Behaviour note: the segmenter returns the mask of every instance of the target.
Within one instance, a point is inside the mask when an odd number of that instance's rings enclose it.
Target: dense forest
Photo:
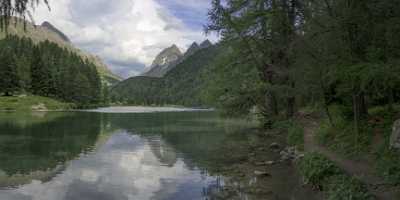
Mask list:
[[[101,103],[103,99],[102,94],[102,87],[101,80],[95,66],[91,63],[82,59],[81,57],[65,49],[61,48],[56,44],[47,41],[35,44],[28,38],[20,38],[16,36],[8,36],[0,42],[0,58],[2,61],[0,64],[0,92],[7,96],[19,93],[28,93],[40,96],[50,97],[82,106]]]
[[[258,107],[262,109],[265,115],[275,116],[282,112],[286,113],[287,117],[293,116],[297,108],[310,104],[321,103],[329,116],[329,110],[326,106],[336,103],[348,107],[354,114],[354,118],[357,122],[364,117],[369,106],[380,104],[392,105],[397,99],[399,82],[395,75],[399,72],[398,59],[400,40],[395,36],[399,29],[400,14],[397,3],[393,0],[379,1],[356,1],[352,0],[324,1],[291,0],[283,1],[252,1],[242,0],[228,1],[225,6],[218,0],[213,0],[213,9],[209,12],[210,24],[205,28],[210,32],[215,31],[221,34],[224,40],[234,40],[239,46],[235,49],[241,52],[228,59],[233,63],[245,63],[256,67],[259,75],[259,82],[263,86],[254,91],[254,101]],[[219,74],[223,76],[231,71],[225,70]]]

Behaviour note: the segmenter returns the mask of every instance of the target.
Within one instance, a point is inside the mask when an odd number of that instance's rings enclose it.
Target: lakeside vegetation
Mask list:
[[[72,103],[67,103],[58,101],[50,98],[38,96],[31,96],[21,95],[23,96],[4,97],[0,97],[0,111],[25,111],[23,112],[32,111],[46,111],[65,110],[69,110],[77,107],[76,106],[76,105]]]
[[[368,191],[366,185],[355,178],[348,175],[342,170],[333,162],[328,159],[322,155],[317,153],[309,153],[300,161],[299,165],[299,169],[304,178],[305,183],[313,185],[314,187],[324,191],[325,198],[323,199],[332,200],[348,199],[357,200],[369,200],[376,199]]]

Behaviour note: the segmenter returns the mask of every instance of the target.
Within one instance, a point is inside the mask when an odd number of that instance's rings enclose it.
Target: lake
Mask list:
[[[260,141],[247,133],[258,125],[245,119],[226,119],[219,117],[214,111],[186,110],[182,112],[172,112],[173,110],[160,110],[165,112],[120,112],[122,108],[95,112],[0,113],[0,200],[11,200],[159,200],[191,200],[222,199],[220,193],[230,188],[230,195],[225,195],[224,199],[311,199],[302,188],[292,167],[286,166],[270,169],[274,176],[270,178],[260,178],[235,174],[233,164],[247,156],[236,157],[247,151],[246,144],[252,140]],[[258,192],[252,192],[251,187],[257,187]]]

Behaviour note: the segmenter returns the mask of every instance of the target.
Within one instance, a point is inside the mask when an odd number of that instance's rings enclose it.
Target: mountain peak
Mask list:
[[[59,36],[66,42],[70,43],[70,39],[62,32],[50,23],[51,22],[46,21],[41,24],[41,27],[45,28],[55,33]]]
[[[178,49],[179,51],[179,49],[176,44],[174,44],[169,48],[174,49]]]
[[[195,42],[191,44],[191,45],[188,49],[184,55],[186,57],[188,57],[192,55],[197,52],[200,48],[200,46]]]
[[[207,48],[213,45],[208,39],[204,41],[200,44],[200,48],[205,49],[203,48]]]
[[[161,77],[165,75],[168,71],[175,67],[178,62],[183,56],[183,55],[179,48],[175,44],[165,49],[156,57],[151,66],[149,71],[143,74],[143,76],[156,77]]]
[[[190,48],[188,49],[193,48],[199,47],[199,46],[197,42],[193,42],[190,47]]]
[[[182,53],[180,49],[179,49],[177,45],[173,44],[173,45],[163,50],[159,55],[169,55],[173,54],[180,55],[181,57]]]

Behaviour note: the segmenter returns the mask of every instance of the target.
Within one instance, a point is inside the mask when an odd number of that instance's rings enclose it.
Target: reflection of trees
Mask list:
[[[189,168],[193,168],[198,167],[203,169],[207,169],[212,165],[220,164],[219,159],[223,153],[220,148],[224,143],[235,140],[243,140],[243,134],[231,134],[234,132],[249,126],[249,124],[244,122],[227,124],[227,120],[221,120],[216,113],[210,112],[184,112],[182,113],[158,113],[136,114],[106,114],[106,118],[110,121],[112,126],[127,130],[132,133],[140,135],[150,141],[154,154],[165,164],[169,165],[175,161],[177,154],[183,159]]]
[[[43,172],[53,173],[57,167],[74,158],[83,152],[90,151],[94,145],[101,128],[100,118],[100,114],[79,113],[74,115],[69,114],[62,117],[57,117],[50,121],[38,123],[34,123],[26,126],[19,126],[19,124],[8,122],[0,124],[0,173],[0,177],[12,177],[18,174],[22,176],[32,176],[47,177]]]

